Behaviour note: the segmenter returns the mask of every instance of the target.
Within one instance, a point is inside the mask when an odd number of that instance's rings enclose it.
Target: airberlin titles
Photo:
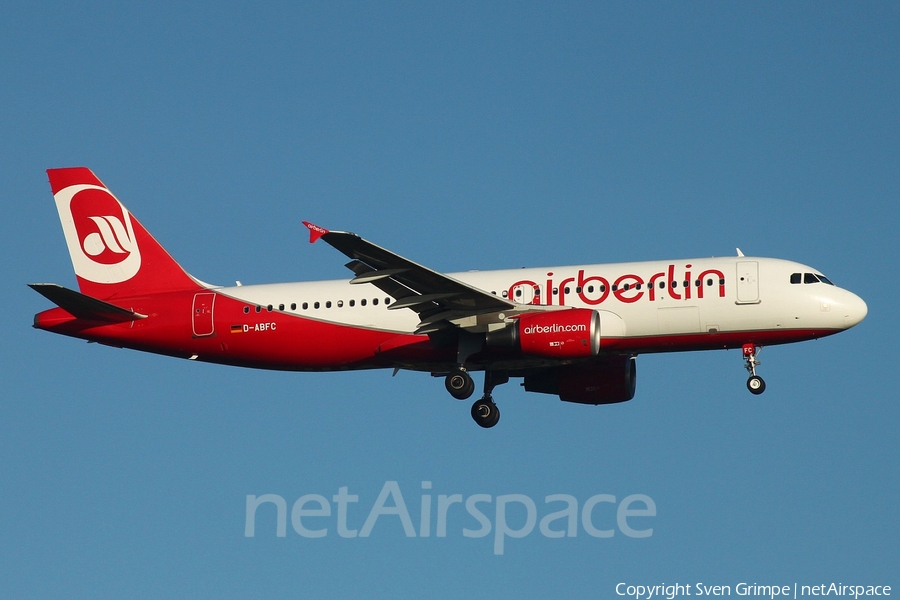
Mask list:
[[[636,274],[630,273],[621,275],[614,279],[611,284],[608,278],[598,275],[585,276],[585,269],[579,269],[576,276],[563,279],[555,284],[553,280],[554,272],[548,272],[544,287],[547,293],[542,295],[542,285],[530,279],[522,279],[512,284],[506,292],[506,296],[512,300],[517,300],[516,293],[521,286],[533,288],[533,299],[526,304],[534,305],[548,304],[566,305],[566,295],[571,293],[570,285],[574,285],[574,292],[581,301],[590,306],[595,306],[603,303],[612,296],[617,300],[624,303],[633,303],[645,298],[649,301],[657,301],[667,296],[675,300],[703,299],[706,287],[717,288],[718,297],[725,298],[725,277],[722,271],[717,269],[707,269],[694,276],[690,270],[694,267],[690,264],[685,264],[683,275],[680,279],[676,279],[676,265],[670,264],[665,271],[658,272],[646,279]],[[557,296],[557,302],[553,301],[553,296]],[[546,295],[548,301],[543,301]]]
[[[538,324],[529,326],[523,329],[522,333],[529,335],[538,334],[577,332],[587,332],[588,328],[586,324],[565,325],[561,325],[558,323],[552,323],[548,325],[542,325]]]

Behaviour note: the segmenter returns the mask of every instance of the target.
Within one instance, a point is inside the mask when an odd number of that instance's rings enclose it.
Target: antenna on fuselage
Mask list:
[[[737,256],[739,257],[743,257],[745,256],[743,252],[742,252],[740,248],[736,248]]]

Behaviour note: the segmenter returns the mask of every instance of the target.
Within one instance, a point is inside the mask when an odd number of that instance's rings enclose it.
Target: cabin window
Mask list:
[[[391,298],[387,297],[384,300],[385,305],[386,305],[390,304],[391,300]]]
[[[354,307],[355,305],[355,301],[356,300],[353,299],[349,300],[349,305],[350,307]]]
[[[593,293],[594,289],[595,288],[591,285],[590,287],[589,285],[587,289],[588,293]]]
[[[725,285],[725,280],[724,278],[720,278],[719,280],[719,284],[720,286]]]
[[[292,311],[296,310],[297,305],[295,304],[297,303],[292,303],[290,306]]]
[[[516,297],[521,297],[522,293],[521,289],[516,289],[515,294]]]
[[[267,311],[270,312],[273,310],[273,305],[267,305]]]
[[[503,298],[507,298],[508,296],[508,292],[505,290],[503,290],[501,295],[502,295]]]
[[[317,300],[313,305],[314,309],[318,309],[320,308],[320,304]]]
[[[712,278],[708,278],[706,281],[706,285],[708,286],[712,286],[713,284],[713,280]]]
[[[256,305],[255,310],[258,313],[262,312],[261,311],[261,307],[260,305]]]
[[[338,308],[342,308],[343,306],[343,302],[342,300],[338,300],[337,302],[337,306]]]
[[[793,284],[800,284],[802,276],[801,273],[792,273],[790,277],[790,283]]]
[[[364,297],[362,300],[361,298],[360,305],[362,306],[366,306],[367,301]]]
[[[372,302],[373,302],[373,305],[378,305],[379,301],[379,299],[378,298],[374,298]]]
[[[244,314],[249,314],[250,310],[249,306],[244,306],[243,311]]]
[[[279,306],[278,310],[280,311],[284,311],[284,304],[279,304]]]
[[[326,301],[325,307],[327,308],[331,308],[332,306],[332,302],[330,301]]]
[[[570,289],[567,285],[564,289],[564,291],[567,295],[568,294],[570,293]]]
[[[659,287],[660,289],[664,289],[666,286],[664,281],[660,281],[659,283]]]
[[[309,303],[306,302],[302,303],[302,308],[303,310],[307,310],[308,308],[308,304]]]

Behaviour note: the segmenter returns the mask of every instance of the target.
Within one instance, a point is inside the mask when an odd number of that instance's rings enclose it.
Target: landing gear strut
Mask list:
[[[499,421],[500,417],[500,413],[499,409],[492,399],[491,393],[495,386],[508,382],[509,377],[506,371],[485,371],[484,392],[483,397],[475,402],[472,407],[471,414],[476,423],[483,428],[490,428],[496,425]]]
[[[455,398],[459,400],[464,400],[470,397],[473,393],[475,388],[475,384],[472,378],[464,368],[458,368],[447,375],[445,379],[445,386],[448,392]]]
[[[742,348],[745,361],[745,367],[750,374],[747,384],[748,390],[755,395],[761,394],[765,391],[766,385],[764,380],[756,374],[756,367],[761,364],[757,359],[758,354],[761,349],[757,349],[754,344],[745,344]]]
[[[469,398],[474,391],[475,384],[465,367],[469,358],[482,350],[485,343],[485,335],[460,330],[459,335],[457,353],[457,366],[445,376],[445,386],[448,392],[455,398],[461,400]],[[472,405],[471,414],[476,423],[483,428],[491,428],[499,422],[500,412],[492,398],[491,393],[495,387],[509,381],[508,371],[494,370],[485,370],[484,395]]]

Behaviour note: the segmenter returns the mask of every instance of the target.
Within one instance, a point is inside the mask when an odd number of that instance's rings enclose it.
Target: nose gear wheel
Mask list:
[[[742,348],[743,354],[745,361],[745,367],[750,374],[747,384],[748,390],[755,395],[761,394],[765,391],[766,387],[765,381],[761,377],[756,374],[756,367],[762,364],[756,359],[762,348],[758,348],[753,344],[745,344]]]

